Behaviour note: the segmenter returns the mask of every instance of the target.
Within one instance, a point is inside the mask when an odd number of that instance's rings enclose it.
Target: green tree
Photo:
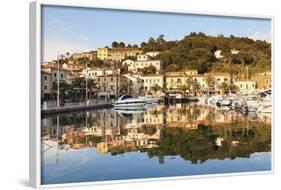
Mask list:
[[[228,92],[229,92],[230,89],[228,83],[224,82],[222,82],[219,86],[219,88],[222,92],[224,94]]]
[[[143,73],[144,75],[151,74],[156,74],[156,69],[153,65],[149,65],[148,67],[143,68]]]
[[[113,42],[112,43],[111,47],[113,48],[117,48],[119,44],[119,43],[115,41]]]

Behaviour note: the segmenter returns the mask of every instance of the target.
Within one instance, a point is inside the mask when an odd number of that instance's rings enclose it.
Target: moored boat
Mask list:
[[[136,108],[136,109],[140,107],[144,107],[146,103],[146,101],[144,99],[134,98],[130,95],[125,94],[127,95],[122,95],[119,99],[112,104],[115,108],[128,108],[132,109]]]

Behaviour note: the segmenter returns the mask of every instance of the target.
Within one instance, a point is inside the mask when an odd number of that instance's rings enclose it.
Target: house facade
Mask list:
[[[235,81],[234,84],[235,85],[239,88],[238,92],[241,94],[253,94],[255,92],[256,88],[256,82],[252,80],[238,80],[240,81]]]
[[[97,58],[101,60],[103,60],[107,59],[109,50],[108,48],[97,48]]]
[[[130,94],[139,95],[144,93],[144,80],[138,77],[133,75],[125,74],[126,75],[122,75],[127,78],[127,84],[128,88],[127,92]]]
[[[122,62],[122,65],[128,65],[128,71],[135,73],[136,73],[141,70],[152,65],[153,66],[156,68],[156,72],[158,73],[162,70],[163,66],[163,62],[160,60],[153,60],[147,55],[143,54],[141,55],[137,55],[137,61],[135,61],[128,59]]]
[[[53,82],[51,73],[46,72],[42,71],[41,72],[41,97],[44,99],[49,99],[51,95],[53,92]]]
[[[145,94],[152,93],[152,94],[156,94],[160,95],[160,93],[158,93],[162,91],[163,90],[158,90],[160,91],[158,92],[154,92],[153,89],[156,85],[157,86],[161,88],[159,89],[164,89],[165,86],[164,75],[157,74],[153,74],[149,75],[144,75],[139,78],[143,79],[144,83],[144,90]]]
[[[95,82],[97,83],[99,89],[97,95],[100,97],[106,97],[104,96],[110,97],[114,97],[122,92],[120,91],[122,90],[126,87],[127,83],[127,78],[123,76],[118,75],[114,75],[110,74],[112,75],[100,75],[95,78]]]
[[[256,85],[257,89],[265,90],[271,88],[272,86],[272,76],[271,71],[266,71],[268,72],[264,72],[256,73],[252,78],[252,80],[256,82]]]

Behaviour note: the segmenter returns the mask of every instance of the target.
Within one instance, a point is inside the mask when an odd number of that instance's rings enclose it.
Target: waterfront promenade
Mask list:
[[[112,107],[112,103],[114,102],[114,99],[107,99],[109,100],[101,99],[92,99],[94,100],[89,100],[88,103],[84,102],[69,103],[65,103],[65,104],[58,107],[54,101],[47,102],[47,103],[44,107],[44,105],[41,106],[42,114],[45,115],[57,113],[62,113],[72,111],[86,110],[90,109],[107,108]]]

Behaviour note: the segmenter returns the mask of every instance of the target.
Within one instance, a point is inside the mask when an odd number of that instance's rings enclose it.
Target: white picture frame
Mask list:
[[[254,15],[241,15],[225,13],[200,12],[196,11],[176,10],[160,10],[153,8],[149,9],[137,7],[130,7],[125,5],[115,6],[105,6],[95,3],[79,3],[64,1],[55,2],[53,1],[42,1],[40,0],[35,2],[30,3],[30,56],[30,77],[29,90],[30,114],[29,122],[30,120],[29,133],[29,150],[30,148],[29,157],[29,171],[30,185],[35,188],[43,188],[62,187],[107,184],[142,182],[168,180],[178,180],[198,178],[243,175],[266,174],[272,174],[274,171],[274,119],[274,114],[272,114],[272,131],[271,129],[272,144],[271,171],[253,172],[214,174],[198,175],[192,176],[170,177],[138,179],[110,181],[88,182],[62,184],[46,185],[41,185],[41,142],[40,138],[41,130],[40,131],[41,121],[40,89],[41,87],[40,81],[41,76],[40,72],[41,60],[41,48],[42,44],[41,35],[41,10],[44,5],[73,7],[88,8],[97,8],[119,10],[142,11],[168,13],[180,13],[201,15],[233,17],[250,18],[255,18],[270,19],[272,24],[271,29],[271,39],[272,47],[271,51],[272,63],[272,75],[274,76],[274,23],[274,16]],[[273,94],[274,95],[274,81],[273,82]],[[274,109],[274,103],[273,105],[273,111]]]

